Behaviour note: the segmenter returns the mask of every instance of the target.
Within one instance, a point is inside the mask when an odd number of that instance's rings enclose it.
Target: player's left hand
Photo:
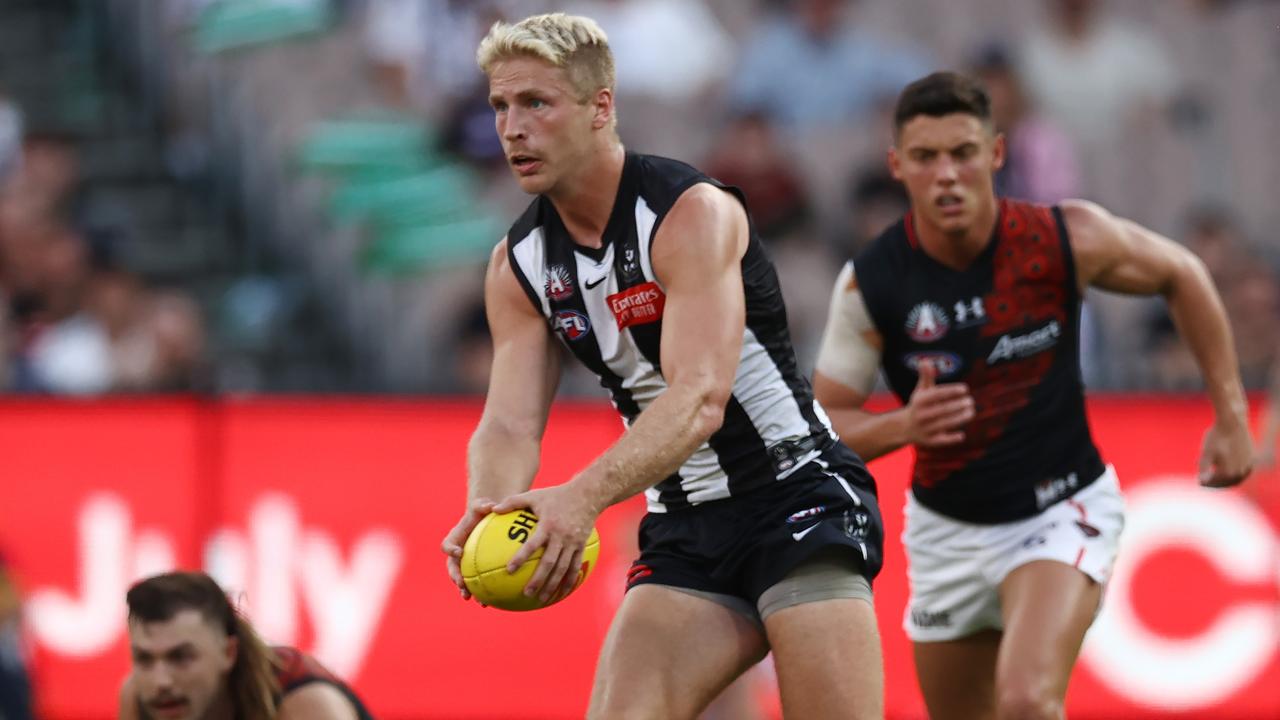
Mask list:
[[[1199,469],[1199,480],[1201,485],[1208,487],[1230,487],[1243,481],[1251,472],[1254,453],[1252,439],[1244,422],[1231,422],[1225,423],[1218,421],[1213,424],[1205,435]]]
[[[530,538],[512,558],[507,566],[508,572],[515,572],[540,546],[546,549],[524,591],[526,596],[538,595],[543,602],[570,592],[576,582],[585,546],[600,510],[593,507],[583,495],[567,484],[533,490],[511,496],[498,503],[493,509],[497,514],[523,508],[531,510],[538,518],[536,530]]]

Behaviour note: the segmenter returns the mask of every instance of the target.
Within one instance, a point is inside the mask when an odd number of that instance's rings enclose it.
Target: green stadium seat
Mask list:
[[[260,44],[271,43],[326,31],[333,21],[333,10],[330,0],[219,0],[205,7],[197,21],[195,29],[196,46],[203,52],[213,53]]]
[[[366,270],[388,274],[414,274],[430,268],[460,265],[473,265],[484,260],[500,237],[501,230],[492,218],[477,218],[442,224],[392,229],[376,234],[373,239],[362,251],[362,265]]]

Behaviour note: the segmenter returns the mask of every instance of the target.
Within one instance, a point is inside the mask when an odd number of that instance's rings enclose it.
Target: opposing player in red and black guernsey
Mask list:
[[[206,574],[198,572],[171,572],[139,581],[126,594],[132,667],[120,690],[118,717],[122,720],[166,719],[181,720],[373,720],[371,715],[353,690],[313,658],[292,647],[267,647],[246,618],[236,611],[221,588]]]
[[[1178,244],[1088,202],[1071,200],[1050,208],[994,196],[993,174],[1004,162],[1005,141],[992,127],[988,96],[979,84],[964,76],[940,72],[908,85],[898,101],[889,166],[911,197],[911,211],[843,269],[836,287],[813,385],[843,439],[864,458],[874,458],[911,443],[917,455],[904,515],[912,597],[903,624],[914,642],[917,674],[932,718],[1059,718],[1078,649],[1097,610],[1123,523],[1123,505],[1113,469],[1105,465],[1089,433],[1079,364],[1078,316],[1085,287],[1163,297],[1199,363],[1217,416],[1203,443],[1200,481],[1212,488],[1236,484],[1249,473],[1251,459],[1245,400],[1223,306],[1201,262]],[[880,369],[903,407],[883,414],[862,410]]]
[[[448,571],[465,599],[458,561],[468,532],[490,511],[531,508],[539,525],[509,565],[518,566],[535,550],[545,551],[526,591],[546,598],[573,586],[590,529],[604,508],[644,491],[649,502],[627,591],[600,655],[587,717],[695,718],[732,680],[772,650],[786,715],[807,718],[878,718],[883,716],[881,655],[869,583],[880,567],[881,529],[873,482],[860,460],[840,444],[797,367],[776,274],[751,224],[742,196],[682,162],[625,151],[614,129],[614,64],[604,33],[588,18],[551,14],[495,26],[478,49],[504,150],[523,191],[538,196],[497,246],[486,277],[485,302],[496,351],[484,411],[469,448],[469,504],[442,544]],[[616,443],[567,481],[529,491],[538,467],[540,443],[559,375],[560,345],[599,376],[627,427]]]

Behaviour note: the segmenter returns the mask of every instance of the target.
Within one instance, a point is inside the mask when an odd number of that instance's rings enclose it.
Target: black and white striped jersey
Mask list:
[[[628,152],[614,206],[598,250],[575,244],[550,200],[539,195],[507,233],[510,265],[531,301],[566,347],[599,377],[627,426],[667,387],[659,360],[665,292],[649,260],[652,241],[667,212],[686,189],[703,181],[725,189],[744,202],[741,193],[678,161]],[[722,427],[673,474],[646,492],[650,512],[661,512],[729,497],[786,477],[835,440],[835,432],[797,368],[776,273],[753,227],[741,265],[746,305],[746,320],[740,360]]]

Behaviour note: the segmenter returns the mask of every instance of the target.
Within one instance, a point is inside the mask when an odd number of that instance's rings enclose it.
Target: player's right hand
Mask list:
[[[460,564],[466,540],[482,519],[491,512],[495,502],[486,498],[478,498],[469,502],[468,507],[459,521],[443,540],[441,548],[446,555],[446,565],[449,576],[459,588],[463,599],[470,599],[471,595],[467,589],[462,576]]]
[[[909,441],[917,446],[934,447],[953,445],[962,442],[965,436],[960,427],[974,418],[975,412],[974,400],[967,385],[963,383],[935,384],[937,372],[936,366],[930,362],[921,362],[917,369],[919,378],[906,407]]]

